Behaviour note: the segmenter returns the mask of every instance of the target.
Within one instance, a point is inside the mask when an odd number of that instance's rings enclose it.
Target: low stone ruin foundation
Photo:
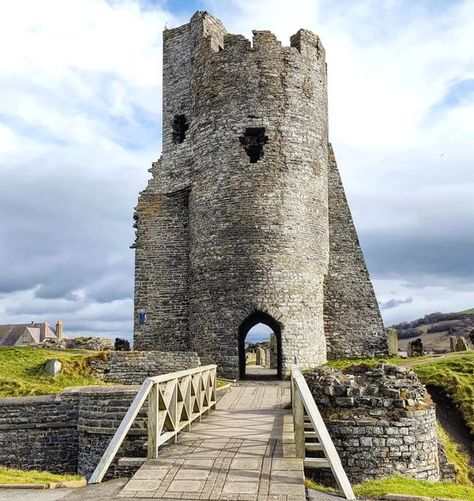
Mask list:
[[[436,425],[435,408],[430,396],[413,371],[386,364],[380,364],[370,368],[364,365],[355,366],[343,372],[326,367],[319,368],[305,373],[305,377],[340,456],[349,478],[353,482],[359,482],[367,479],[394,475],[398,474],[432,481],[440,479]]]

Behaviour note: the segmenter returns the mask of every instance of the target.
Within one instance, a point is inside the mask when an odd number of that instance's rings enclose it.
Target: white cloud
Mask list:
[[[161,42],[163,25],[176,26],[188,20],[173,12],[173,3],[126,1],[83,0],[20,0],[0,3],[0,211],[10,214],[0,222],[2,266],[9,263],[0,281],[1,290],[13,291],[0,297],[1,321],[27,320],[35,311],[53,321],[60,316],[81,332],[130,333],[132,304],[128,296],[133,279],[133,253],[127,248],[133,239],[132,214],[138,191],[145,186],[149,164],[159,156],[161,128]],[[220,17],[230,31],[251,37],[251,29],[270,29],[285,43],[302,26],[319,34],[327,51],[329,78],[330,132],[362,242],[366,244],[380,302],[413,298],[412,303],[402,303],[383,312],[388,322],[439,310],[470,308],[473,298],[465,289],[469,276],[460,284],[459,277],[467,251],[459,257],[460,266],[454,270],[455,244],[466,245],[466,229],[473,224],[474,161],[474,105],[471,98],[452,103],[447,98],[456,84],[474,78],[472,35],[474,31],[474,3],[470,1],[447,3],[409,2],[282,0],[231,0],[224,2],[204,1],[209,11]],[[412,270],[425,247],[430,246],[430,263],[438,262],[432,275]],[[398,244],[394,252],[380,255],[381,241],[387,237]],[[440,235],[454,245],[442,247]],[[413,252],[404,254],[399,250],[413,247]]]
[[[128,1],[111,3],[104,0],[29,0],[0,3],[0,209],[3,214],[10,214],[0,224],[2,239],[0,258],[4,269],[0,283],[1,290],[8,291],[0,299],[0,314],[2,322],[29,321],[32,314],[53,321],[59,316],[79,333],[102,331],[109,334],[130,335],[132,318],[133,254],[129,247],[133,240],[132,215],[138,193],[145,185],[150,164],[159,156],[161,115],[161,50],[162,30],[166,22],[179,24],[174,15],[158,5],[144,11],[137,2]]]

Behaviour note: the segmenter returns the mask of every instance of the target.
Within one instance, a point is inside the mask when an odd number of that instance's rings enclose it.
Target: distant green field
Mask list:
[[[461,314],[474,314],[474,308],[470,308],[472,309],[469,309],[459,312]]]
[[[96,352],[90,352],[83,350],[53,350],[25,347],[5,347],[0,349],[0,397],[31,396],[57,393],[66,387],[96,385],[103,385],[104,383],[92,375],[86,361],[90,356],[101,356]],[[63,364],[63,370],[60,375],[53,377],[42,374],[42,368],[49,359],[59,359]]]

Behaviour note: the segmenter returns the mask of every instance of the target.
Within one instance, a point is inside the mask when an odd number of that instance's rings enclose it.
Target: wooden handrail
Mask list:
[[[143,383],[89,480],[89,483],[100,483],[108,470],[126,436],[143,405],[148,397],[148,458],[157,458],[159,446],[173,438],[177,440],[177,434],[184,428],[190,429],[191,423],[216,406],[216,365],[208,365],[192,369],[147,378]]]
[[[314,467],[330,467],[338,485],[347,500],[354,500],[356,499],[350,483],[340,460],[339,456],[316,404],[305,379],[303,375],[297,366],[291,366],[291,388],[292,402],[295,436],[296,452],[298,457],[305,458],[306,448],[310,449],[311,445],[324,453],[326,458],[308,458],[307,464]],[[315,432],[305,432],[305,427],[304,420],[305,410],[309,418]],[[319,444],[306,444],[304,437],[310,433],[314,433],[313,437],[319,439]]]

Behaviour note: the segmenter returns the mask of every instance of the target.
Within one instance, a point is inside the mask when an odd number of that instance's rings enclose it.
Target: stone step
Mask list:
[[[322,445],[319,443],[305,443],[305,447],[306,451],[322,451],[323,449]]]
[[[305,458],[304,461],[304,467],[307,468],[311,468],[315,469],[320,468],[325,468],[330,467],[330,464],[327,458]]]
[[[118,465],[120,466],[135,467],[139,467],[146,462],[147,458],[143,457],[123,457],[118,460]]]

